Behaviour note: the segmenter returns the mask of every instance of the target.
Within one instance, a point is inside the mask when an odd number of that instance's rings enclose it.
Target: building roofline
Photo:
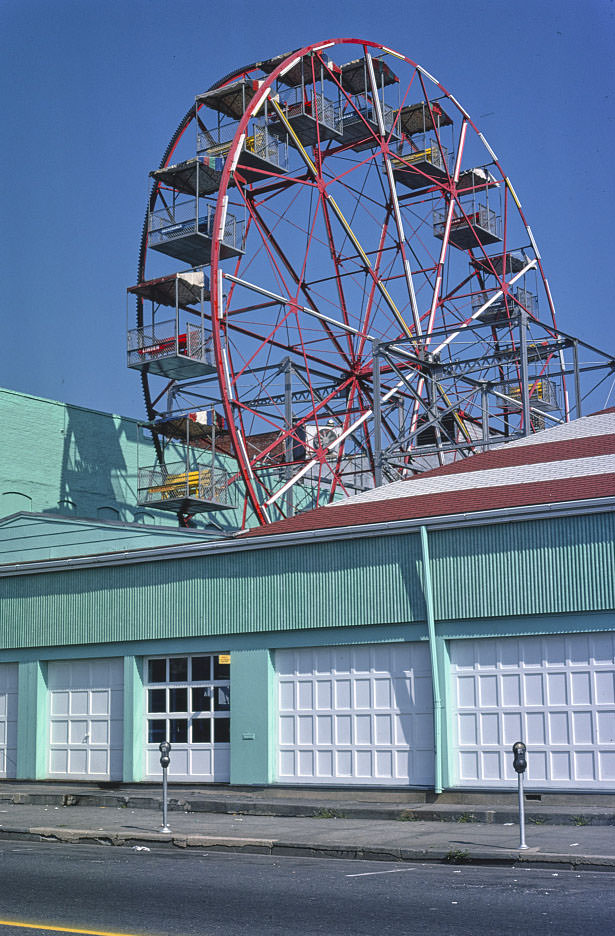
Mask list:
[[[423,526],[430,531],[569,516],[615,512],[615,495],[606,497],[539,504],[398,520],[285,533],[236,538],[160,547],[154,547],[110,553],[53,560],[41,560],[0,565],[0,577],[9,577],[103,567],[197,558],[239,551],[250,551],[350,539],[418,533]]]

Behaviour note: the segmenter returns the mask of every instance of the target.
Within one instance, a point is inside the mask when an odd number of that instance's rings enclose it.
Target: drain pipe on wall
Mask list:
[[[426,607],[429,645],[432,677],[434,712],[434,787],[436,795],[442,793],[442,773],[441,750],[442,746],[441,727],[441,719],[442,703],[436,647],[436,641],[434,607],[430,560],[427,527],[421,526],[420,531],[421,537],[422,559],[424,574],[424,592]]]

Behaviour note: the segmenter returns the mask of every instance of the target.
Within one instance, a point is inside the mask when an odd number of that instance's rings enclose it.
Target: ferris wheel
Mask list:
[[[565,353],[541,256],[517,195],[496,154],[461,104],[431,74],[404,55],[371,41],[340,39],[312,45],[235,71],[198,96],[172,138],[153,180],[138,267],[136,327],[129,334],[129,365],[141,371],[147,409],[158,452],[158,467],[143,484],[153,505],[186,513],[241,503],[242,522],[264,524],[460,458],[570,418]],[[186,465],[170,467],[167,445],[186,440]],[[198,457],[215,456],[220,472],[201,476]]]

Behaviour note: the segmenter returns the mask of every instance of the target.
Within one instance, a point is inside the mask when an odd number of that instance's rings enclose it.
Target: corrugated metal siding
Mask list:
[[[437,532],[429,536],[434,584],[436,617],[441,620],[470,619],[508,616],[608,610],[615,608],[615,514],[611,513],[465,528]]]
[[[3,596],[0,647],[68,644],[269,631],[413,621],[424,618],[424,603],[419,577],[420,545],[417,537],[386,537],[243,552],[201,558],[6,578],[0,581]]]

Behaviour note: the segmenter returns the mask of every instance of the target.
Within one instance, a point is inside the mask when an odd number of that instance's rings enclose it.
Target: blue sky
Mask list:
[[[349,35],[389,45],[420,63],[460,100],[488,139],[517,190],[541,250],[558,311],[559,327],[601,347],[615,349],[612,299],[614,103],[615,4],[610,0],[485,0],[367,3],[354,0],[286,4],[179,0],[4,0],[0,12],[1,121],[5,140],[2,197],[4,221],[0,235],[3,323],[0,347],[1,386],[141,418],[144,414],[138,375],[125,369],[126,287],[135,283],[138,245],[147,196],[149,170],[155,168],[173,130],[197,94],[233,68],[316,41]]]

